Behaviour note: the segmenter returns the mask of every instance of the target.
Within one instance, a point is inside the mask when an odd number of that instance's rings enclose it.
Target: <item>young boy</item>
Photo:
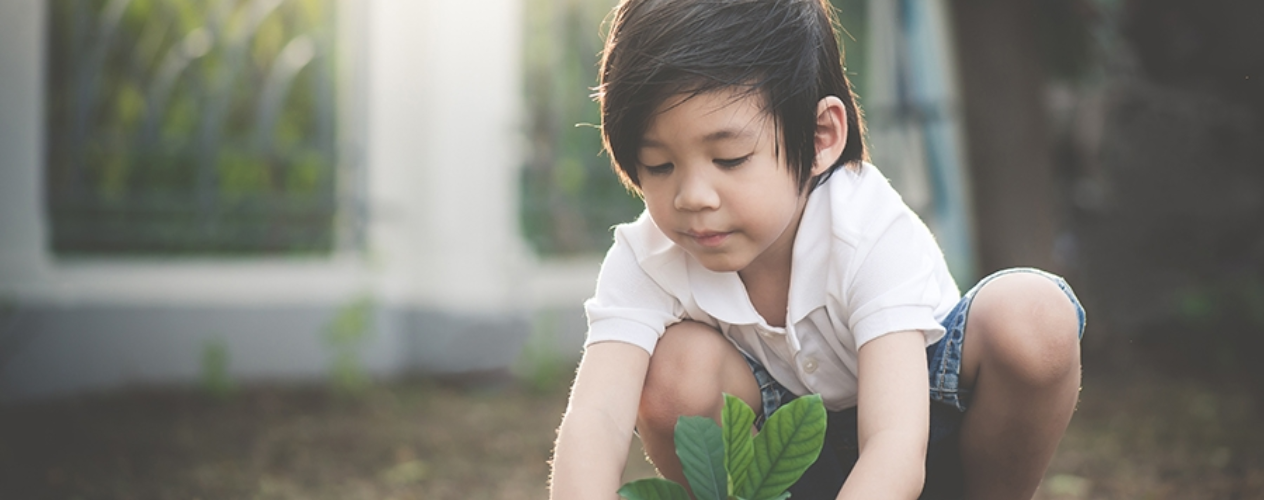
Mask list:
[[[623,0],[616,8],[602,62],[599,95],[605,144],[623,181],[645,199],[646,215],[615,230],[615,241],[602,266],[595,296],[587,304],[589,336],[559,433],[553,464],[553,499],[614,499],[634,431],[662,476],[685,484],[672,439],[676,417],[689,414],[719,418],[723,393],[735,394],[764,417],[797,395],[820,393],[830,413],[826,446],[817,462],[791,490],[794,498],[861,499],[955,497],[1009,500],[1032,497],[1073,412],[1079,387],[1079,341],[1084,312],[1063,280],[1038,270],[1018,269],[994,273],[961,297],[932,235],[864,156],[861,120],[843,71],[829,7],[825,0]]]

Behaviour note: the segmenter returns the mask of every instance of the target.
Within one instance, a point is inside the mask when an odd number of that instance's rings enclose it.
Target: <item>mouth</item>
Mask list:
[[[712,248],[717,247],[723,243],[732,232],[700,231],[695,231],[692,230],[682,233],[691,239],[699,245],[703,247]]]

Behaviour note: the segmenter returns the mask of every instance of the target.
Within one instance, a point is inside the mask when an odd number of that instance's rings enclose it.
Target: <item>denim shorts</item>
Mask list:
[[[946,330],[945,337],[927,348],[931,406],[929,441],[927,456],[926,482],[921,499],[955,499],[961,496],[961,473],[957,438],[962,414],[968,407],[970,392],[960,386],[960,372],[962,360],[962,348],[970,305],[980,289],[993,279],[1007,274],[1024,272],[1044,276],[1058,285],[1075,307],[1079,322],[1079,337],[1084,335],[1085,311],[1069,285],[1059,276],[1032,268],[1014,268],[999,271],[984,278],[966,293],[941,323]],[[855,407],[828,414],[826,443],[818,460],[789,491],[795,499],[834,498],[858,457],[857,415]],[[780,384],[754,359],[746,356],[760,389],[763,409],[755,424],[761,428],[767,416],[797,396]]]

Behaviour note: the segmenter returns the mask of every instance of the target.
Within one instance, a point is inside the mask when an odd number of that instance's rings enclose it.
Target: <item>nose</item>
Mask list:
[[[720,195],[709,178],[702,172],[694,172],[681,176],[674,201],[675,208],[682,211],[692,212],[717,209],[720,204]]]

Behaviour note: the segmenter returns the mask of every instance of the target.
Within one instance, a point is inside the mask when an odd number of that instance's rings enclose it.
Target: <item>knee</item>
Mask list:
[[[999,370],[1012,380],[1031,386],[1041,387],[1056,384],[1078,374],[1080,365],[1079,316],[1075,306],[1057,284],[1043,276],[1032,273],[1012,273],[994,279],[979,292],[971,309],[968,328],[981,337],[987,370]]]
[[[686,321],[670,326],[659,341],[651,358],[642,392],[638,415],[638,428],[673,432],[678,417],[683,415],[710,416],[718,413],[722,400],[718,378],[723,357],[723,348],[732,348],[717,330],[700,323]]]

